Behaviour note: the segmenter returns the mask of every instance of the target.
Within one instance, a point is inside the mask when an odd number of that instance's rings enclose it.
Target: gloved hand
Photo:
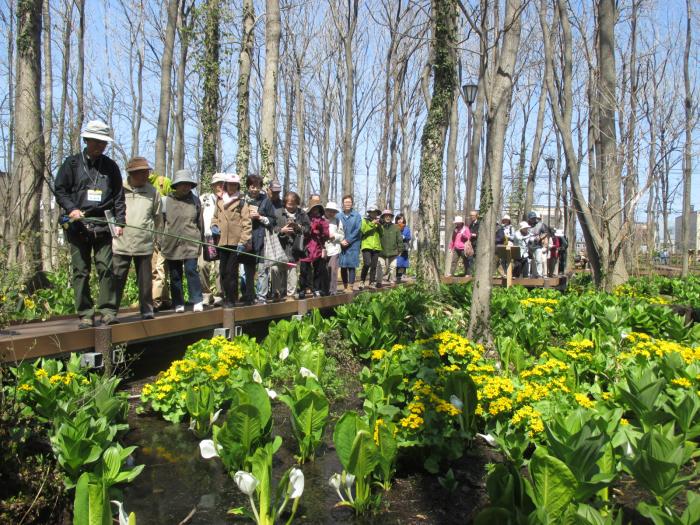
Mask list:
[[[211,227],[211,231],[212,235],[217,236],[219,236],[221,232],[219,227],[215,225],[212,225]]]

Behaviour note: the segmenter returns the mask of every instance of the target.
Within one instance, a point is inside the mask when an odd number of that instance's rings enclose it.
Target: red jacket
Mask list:
[[[301,262],[313,262],[321,258],[325,243],[330,237],[329,224],[325,217],[316,217],[310,219],[311,225],[310,232],[305,238],[306,256],[300,259]]]

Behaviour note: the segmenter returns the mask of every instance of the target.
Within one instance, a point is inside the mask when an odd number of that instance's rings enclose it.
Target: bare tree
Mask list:
[[[260,146],[261,156],[261,174],[265,183],[276,176],[276,116],[277,82],[279,67],[279,51],[281,27],[279,0],[266,0],[266,17],[265,70],[262,101]]]
[[[155,145],[155,172],[161,175],[167,175],[166,166],[166,146],[168,137],[171,106],[171,87],[175,38],[179,5],[179,0],[169,0],[167,6],[167,22],[161,64],[161,72],[159,106]]]
[[[498,29],[498,39],[493,43],[488,61],[482,66],[488,111],[487,118],[486,148],[484,162],[484,171],[480,197],[480,211],[481,221],[478,235],[487,241],[477,243],[474,283],[468,337],[479,338],[487,342],[491,342],[490,323],[491,278],[494,267],[495,256],[492,244],[489,240],[494,239],[500,210],[495,203],[501,193],[505,133],[507,127],[512,98],[513,77],[520,40],[522,11],[525,5],[519,0],[507,0],[502,29]],[[494,28],[498,27],[498,14],[493,12]],[[485,39],[487,34],[481,33],[480,38]]]
[[[692,37],[691,27],[692,15],[690,0],[686,0],[686,34],[683,64],[685,123],[685,138],[683,158],[683,187],[682,232],[681,252],[682,260],[681,275],[687,278],[689,271],[690,226],[690,212],[692,168],[692,118],[693,111],[689,69],[690,53]]]
[[[253,0],[243,0],[243,32],[239,57],[238,103],[237,107],[238,111],[237,121],[238,127],[238,147],[236,165],[236,172],[241,173],[248,173],[251,151],[250,142],[250,116],[249,101],[250,97],[249,90],[253,47],[254,43],[254,26],[255,20]]]
[[[22,270],[25,277],[34,276],[41,268],[40,206],[41,188],[44,172],[45,153],[42,126],[41,95],[41,64],[42,0],[33,0],[19,3],[17,11],[17,73],[15,111],[16,110],[14,155],[11,182],[12,207],[9,222],[9,256],[7,261],[11,264],[24,263]]]
[[[456,68],[454,48],[456,37],[456,8],[453,0],[433,0],[431,4],[434,23],[432,42],[434,62],[433,67],[434,80],[430,106],[421,141],[420,181],[419,224],[417,278],[435,289],[440,283],[440,259],[439,238],[442,178],[442,162],[444,151],[446,134],[449,123],[455,88]]]
[[[85,56],[85,0],[76,0],[76,4],[78,12],[78,56],[76,80],[75,86],[76,94],[76,103],[77,113],[72,130],[71,144],[74,150],[79,150],[81,146],[80,143],[80,129],[83,124],[85,115],[84,104],[84,84]]]
[[[219,141],[219,103],[220,95],[219,91],[220,73],[219,53],[220,49],[220,0],[208,0],[205,9],[204,50],[204,55],[202,64],[204,85],[203,89],[204,93],[201,112],[202,138],[201,182],[203,186],[208,187],[212,176],[218,169],[217,148]],[[244,179],[248,173],[238,173]]]
[[[44,60],[47,65],[44,69],[44,105],[43,120],[44,142],[44,169],[42,185],[41,206],[42,242],[41,257],[44,270],[51,270],[53,266],[53,246],[55,237],[53,229],[54,223],[52,209],[52,196],[51,192],[52,176],[52,163],[51,132],[53,128],[53,78],[51,65],[52,61],[51,44],[51,24],[50,1],[44,0],[42,8],[43,34],[43,48]]]

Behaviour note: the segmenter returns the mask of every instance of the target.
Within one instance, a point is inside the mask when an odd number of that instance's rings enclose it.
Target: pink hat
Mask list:
[[[237,174],[233,173],[229,173],[225,175],[225,182],[228,183],[236,183],[240,185],[240,178]]]

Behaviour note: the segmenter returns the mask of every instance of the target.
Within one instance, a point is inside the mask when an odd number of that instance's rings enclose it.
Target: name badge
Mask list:
[[[87,201],[90,202],[100,203],[102,200],[102,191],[100,190],[88,190],[87,195]]]

